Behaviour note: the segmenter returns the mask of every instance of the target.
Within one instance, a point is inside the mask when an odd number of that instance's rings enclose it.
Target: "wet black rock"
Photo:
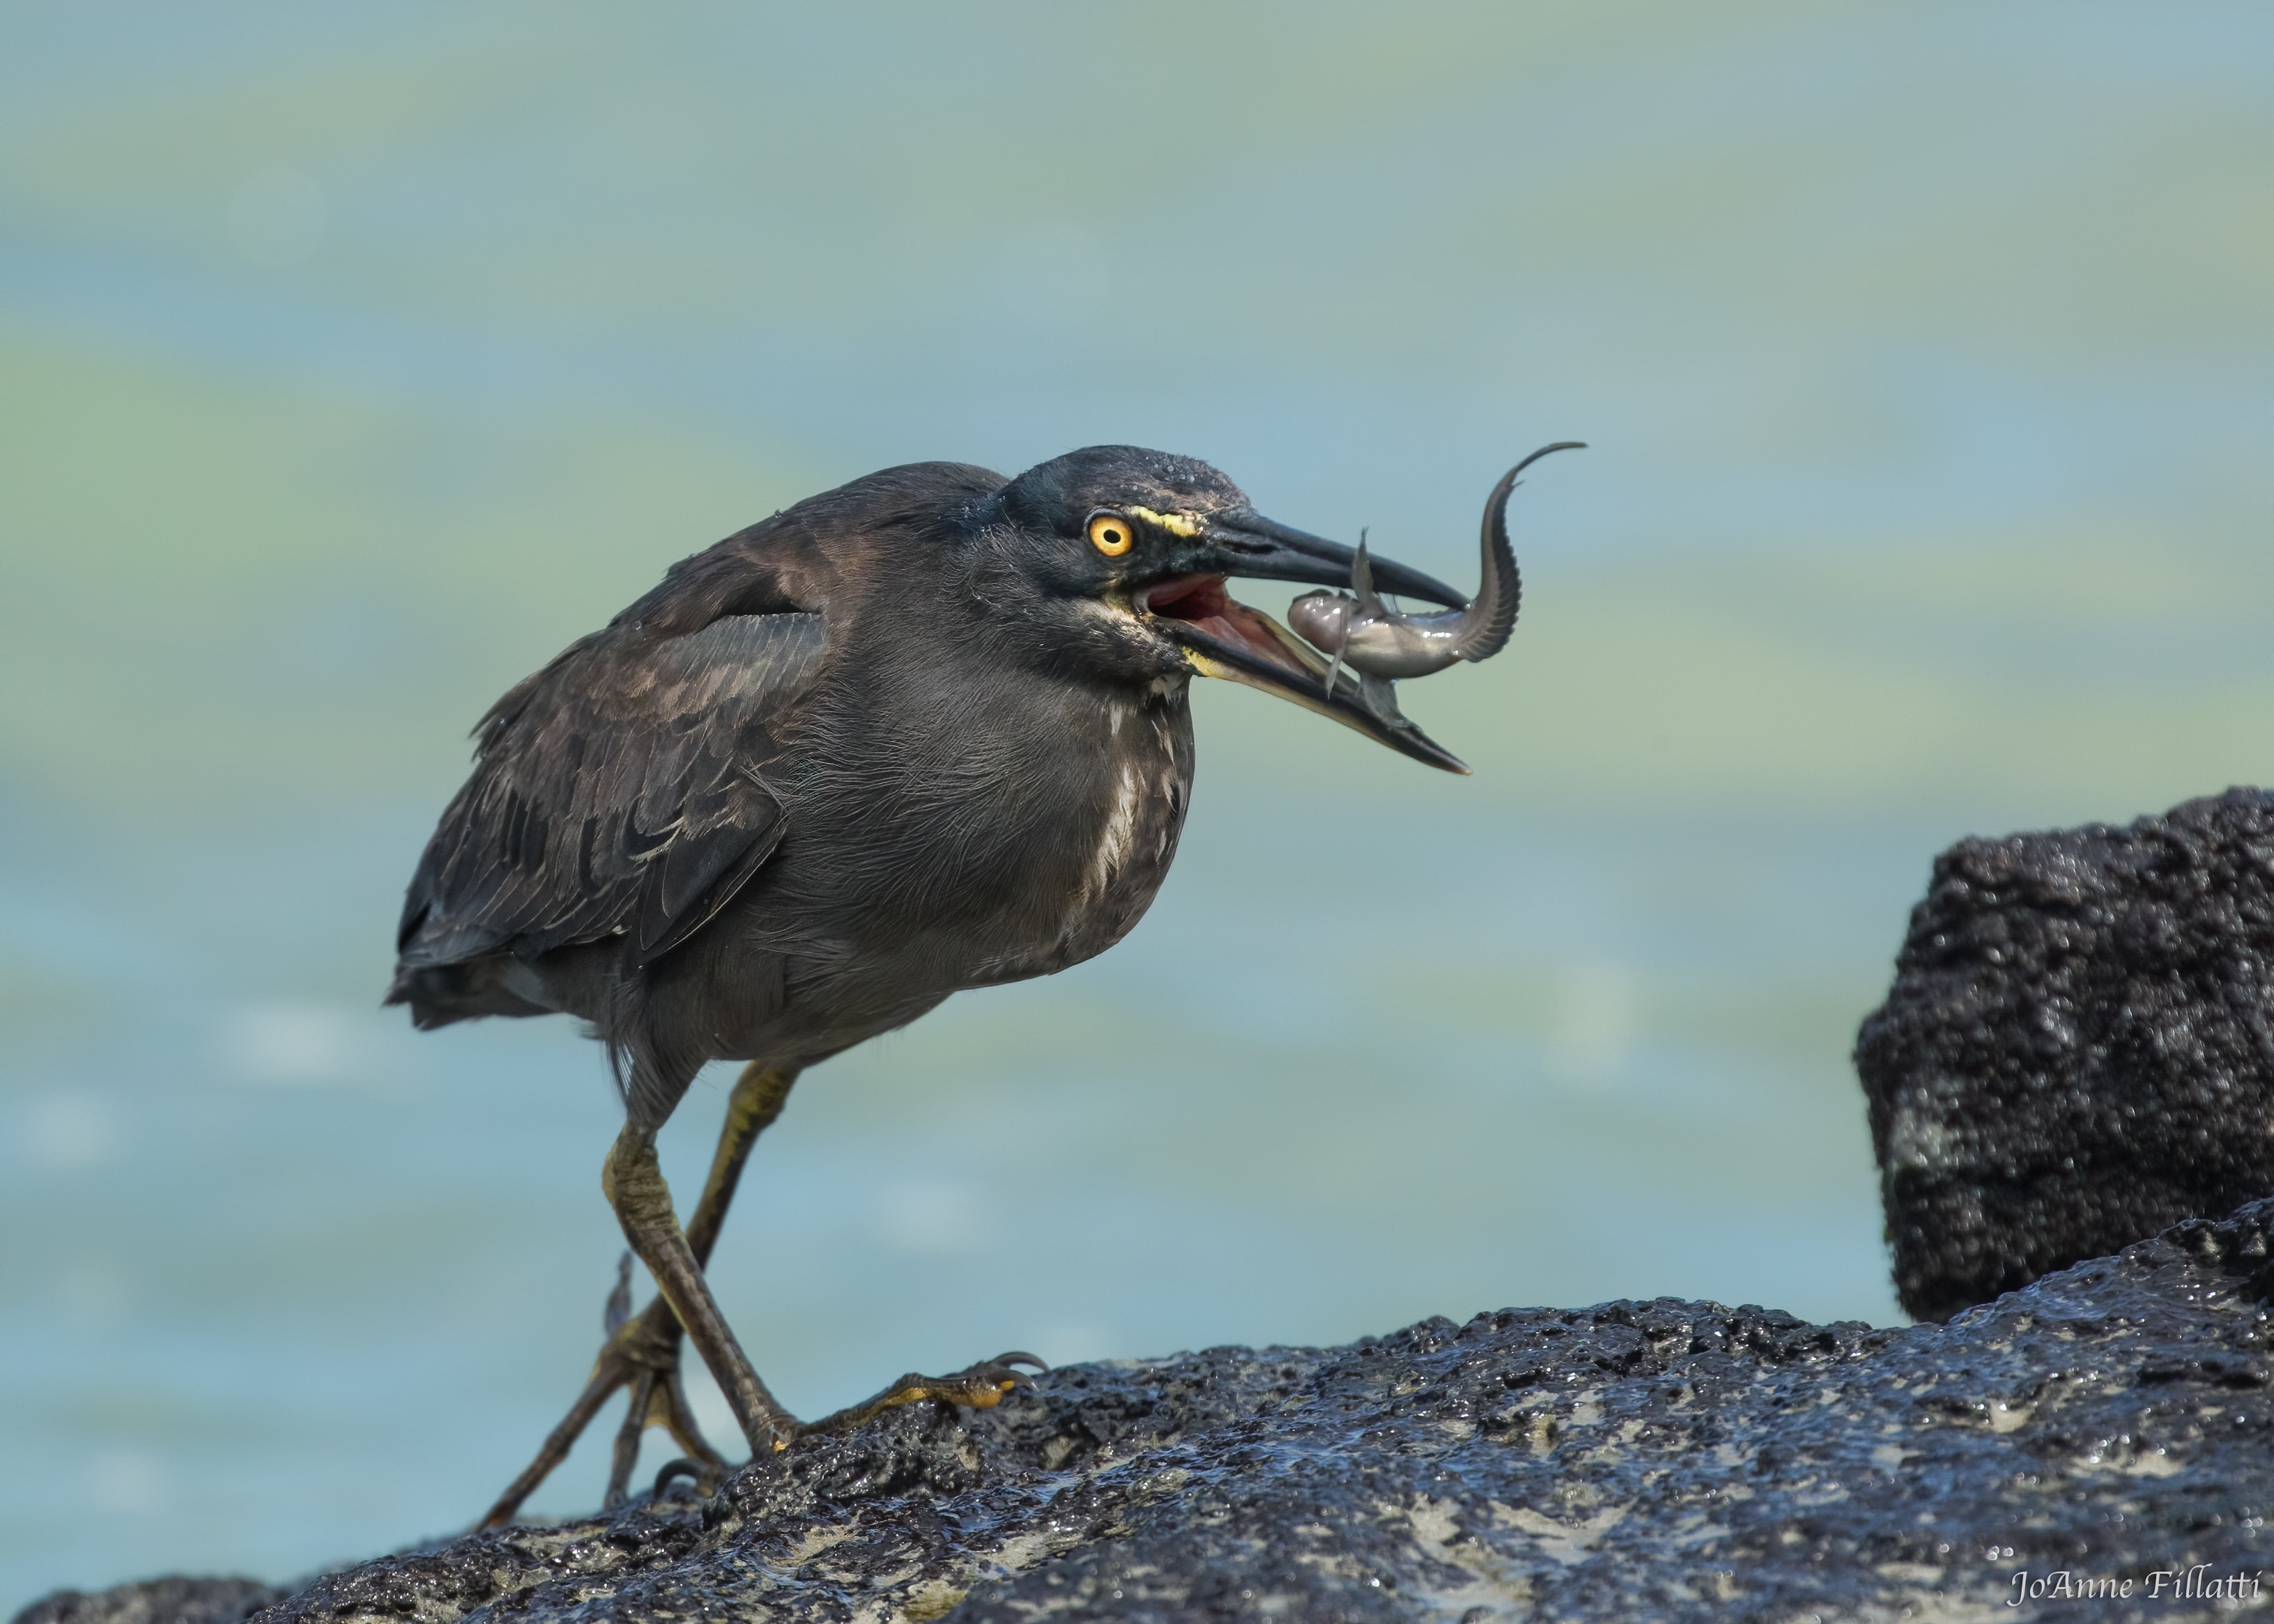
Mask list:
[[[249,1616],[285,1598],[285,1592],[245,1577],[170,1577],[89,1593],[70,1590],[57,1591],[19,1613],[13,1624],[239,1624]]]
[[[328,1575],[257,1617],[260,1624],[651,1620],[1603,1620],[2006,1616],[2016,1572],[2040,1588],[2022,1617],[2108,1619],[2099,1587],[2202,1617],[2214,1583],[2229,1599],[2265,1598],[2260,1569],[2274,1562],[2274,1422],[2268,1202],[2070,1270],[1938,1327],[1811,1326],[1778,1312],[1663,1300],[1568,1312],[1505,1312],[1328,1350],[1220,1350],[1156,1363],[1069,1367],[979,1416],[911,1408],[852,1440],[818,1440],[743,1471],[708,1502],[636,1506],[611,1518],[469,1536]]]
[[[1864,1023],[1855,1058],[1868,1098],[1900,1299],[1912,1315],[1936,1320],[2082,1259],[2105,1255],[2188,1216],[2216,1216],[2274,1191],[2274,793],[2241,788],[2132,823],[1961,842],[1937,859],[1928,895],[1914,912],[1887,1003]]]

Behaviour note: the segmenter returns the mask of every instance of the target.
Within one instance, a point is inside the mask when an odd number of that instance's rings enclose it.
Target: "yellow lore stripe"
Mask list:
[[[1126,506],[1124,511],[1175,536],[1188,538],[1201,535],[1206,528],[1203,521],[1189,515],[1164,513],[1137,506]]]

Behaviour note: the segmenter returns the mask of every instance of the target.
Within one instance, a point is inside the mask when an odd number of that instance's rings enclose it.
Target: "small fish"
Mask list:
[[[1331,659],[1324,681],[1329,695],[1344,664],[1356,672],[1362,697],[1384,722],[1410,726],[1396,706],[1394,680],[1434,673],[1464,659],[1479,662],[1500,651],[1509,640],[1518,612],[1522,585],[1505,522],[1507,501],[1523,470],[1553,452],[1584,447],[1585,442],[1556,442],[1529,455],[1502,477],[1487,500],[1481,528],[1482,580],[1478,594],[1465,608],[1424,615],[1409,615],[1389,608],[1374,590],[1365,539],[1361,538],[1352,571],[1353,596],[1322,590],[1304,595],[1290,605],[1287,624]]]

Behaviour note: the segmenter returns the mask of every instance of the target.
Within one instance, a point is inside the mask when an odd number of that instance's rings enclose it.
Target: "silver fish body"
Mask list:
[[[1421,615],[1404,614],[1388,606],[1373,588],[1369,560],[1362,539],[1352,569],[1353,596],[1322,590],[1304,595],[1290,605],[1288,625],[1332,660],[1326,680],[1330,693],[1344,664],[1353,669],[1370,703],[1386,719],[1404,720],[1397,711],[1391,684],[1397,680],[1431,674],[1463,660],[1480,661],[1501,651],[1510,638],[1520,606],[1521,583],[1506,523],[1506,503],[1523,470],[1551,452],[1583,447],[1585,442],[1557,442],[1533,452],[1502,476],[1487,500],[1480,530],[1481,581],[1478,593],[1465,608]]]
[[[1472,644],[1470,609],[1421,615],[1401,614],[1386,607],[1373,590],[1362,542],[1359,560],[1352,572],[1356,597],[1321,591],[1306,595],[1290,607],[1288,624],[1321,651],[1339,656],[1343,663],[1361,673],[1394,680],[1432,674],[1464,659],[1486,657],[1466,652]]]

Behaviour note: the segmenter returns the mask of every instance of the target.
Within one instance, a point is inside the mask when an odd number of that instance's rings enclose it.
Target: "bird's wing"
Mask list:
[[[666,953],[706,922],[761,866],[782,837],[782,813],[762,773],[780,749],[784,727],[823,664],[829,641],[818,613],[725,613],[679,635],[655,635],[629,616],[578,643],[507,695],[483,722],[475,772],[446,812],[409,889],[398,943],[404,968],[451,964],[508,950],[524,959],[569,944],[629,936],[635,963]]]

